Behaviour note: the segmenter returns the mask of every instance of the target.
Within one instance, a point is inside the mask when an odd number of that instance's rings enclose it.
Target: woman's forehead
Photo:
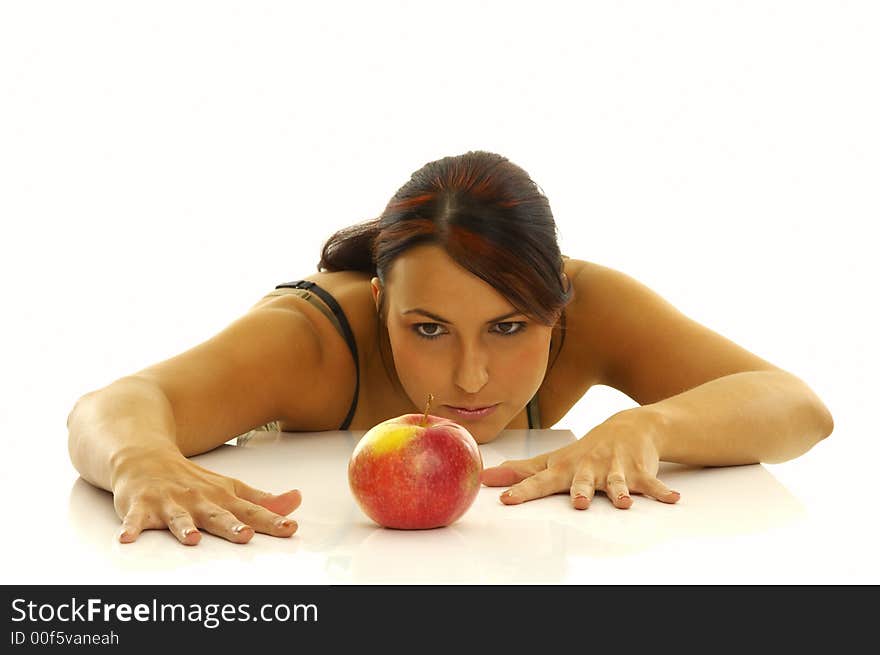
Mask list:
[[[514,309],[510,302],[489,283],[459,265],[446,255],[445,258],[430,254],[419,256],[405,256],[422,254],[410,251],[396,260],[386,281],[389,298],[402,312],[415,308],[427,308],[426,303],[432,306],[440,314],[443,307],[454,309],[480,308],[480,313],[505,313]]]

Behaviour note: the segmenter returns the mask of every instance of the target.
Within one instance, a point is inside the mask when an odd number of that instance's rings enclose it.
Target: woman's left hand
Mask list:
[[[670,489],[656,478],[659,465],[658,445],[664,424],[649,410],[639,407],[617,413],[573,443],[558,449],[529,459],[504,461],[500,465],[484,469],[480,480],[487,486],[511,486],[500,496],[503,504],[516,504],[557,493],[570,492],[573,508],[588,509],[596,490],[603,491],[618,509],[628,509],[632,504],[631,493],[643,494],[665,503],[676,503],[680,498],[680,494]]]

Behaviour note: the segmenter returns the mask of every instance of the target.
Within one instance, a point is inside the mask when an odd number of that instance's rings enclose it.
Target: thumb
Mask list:
[[[285,516],[300,506],[302,499],[301,494],[299,490],[294,489],[278,495],[272,495],[258,503],[273,512],[280,515]]]
[[[295,489],[277,495],[254,488],[239,480],[234,480],[235,494],[248,501],[262,506],[277,514],[286,515],[290,513],[300,505],[302,499],[300,491]]]
[[[522,460],[509,460],[493,467],[484,468],[481,474],[481,483],[491,487],[498,486],[509,486],[517,483],[546,468],[547,453],[533,458]]]

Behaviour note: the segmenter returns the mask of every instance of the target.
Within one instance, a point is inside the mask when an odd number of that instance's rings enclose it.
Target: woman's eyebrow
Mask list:
[[[436,314],[420,308],[414,308],[403,312],[403,315],[416,313],[421,314],[434,320],[443,323],[452,324],[452,322]],[[495,323],[514,316],[525,315],[519,311],[516,311],[488,320],[487,323]]]

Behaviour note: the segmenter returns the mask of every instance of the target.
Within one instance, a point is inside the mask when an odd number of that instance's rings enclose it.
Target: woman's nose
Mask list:
[[[473,394],[477,393],[485,386],[489,379],[488,368],[488,356],[486,352],[477,348],[464,349],[456,368],[456,385],[466,393]]]

